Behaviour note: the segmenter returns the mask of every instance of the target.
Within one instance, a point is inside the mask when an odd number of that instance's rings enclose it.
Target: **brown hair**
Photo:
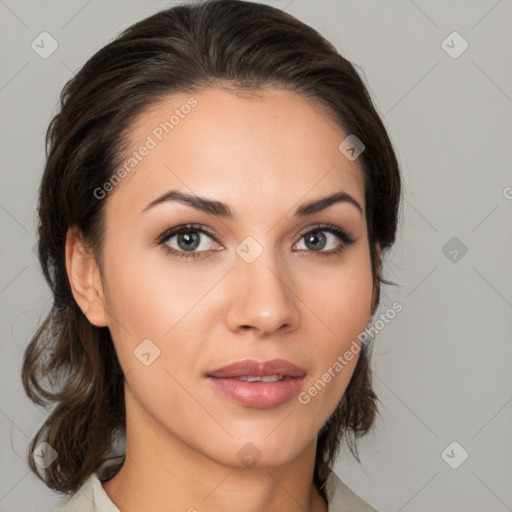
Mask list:
[[[381,278],[381,261],[375,247],[376,241],[384,251],[394,244],[401,191],[400,171],[394,149],[365,86],[353,65],[316,31],[285,12],[263,4],[236,0],[211,0],[201,4],[176,6],[159,12],[127,28],[120,35],[93,55],[62,90],[59,113],[51,120],[46,136],[46,163],[40,189],[38,239],[39,261],[53,295],[53,307],[24,352],[22,379],[26,393],[35,404],[55,406],[30,444],[30,454],[40,442],[47,441],[59,455],[41,477],[31,456],[27,458],[32,471],[52,489],[62,493],[75,493],[87,477],[107,459],[116,436],[125,431],[124,378],[108,329],[91,325],[73,298],[67,276],[65,260],[66,232],[71,225],[78,226],[101,264],[105,201],[95,199],[94,191],[108,180],[119,166],[128,147],[128,133],[137,116],[169,94],[181,92],[191,93],[217,84],[244,92],[268,86],[294,91],[322,107],[329,117],[348,134],[355,134],[366,146],[359,158],[364,172],[366,212],[374,285],[374,313],[379,303],[381,283],[393,284]],[[373,390],[368,343],[363,343],[353,376],[336,410],[319,432],[314,475],[315,483],[321,492],[344,438],[360,463],[355,440],[369,432],[377,415],[377,398]]]

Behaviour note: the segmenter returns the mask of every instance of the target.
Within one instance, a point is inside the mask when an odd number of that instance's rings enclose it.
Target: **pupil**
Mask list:
[[[185,250],[193,249],[197,248],[198,244],[199,238],[198,234],[193,232],[187,232],[185,233],[181,233],[178,237],[178,243],[182,249],[183,248],[187,249]],[[180,241],[181,242],[185,242],[185,246],[181,247]]]
[[[316,250],[316,249],[320,248],[321,250],[325,245],[325,238],[323,235],[319,235],[320,232],[314,232],[307,237],[307,243],[311,242],[311,240],[316,240],[320,239],[322,241],[323,238],[323,243],[320,242],[320,245],[317,244],[317,242],[313,242],[313,244],[312,248]]]

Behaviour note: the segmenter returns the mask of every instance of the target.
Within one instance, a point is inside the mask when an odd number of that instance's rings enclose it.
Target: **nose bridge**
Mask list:
[[[252,237],[248,237],[238,245],[232,277],[232,290],[228,318],[232,330],[254,328],[262,334],[269,334],[280,329],[292,329],[298,325],[299,314],[292,284],[284,262],[279,258],[271,245],[266,246]]]

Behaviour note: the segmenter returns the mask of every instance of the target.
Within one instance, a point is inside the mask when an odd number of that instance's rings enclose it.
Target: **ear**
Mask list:
[[[67,230],[65,256],[66,254],[66,267],[68,278],[73,295],[78,305],[91,324],[100,327],[104,327],[108,325],[108,316],[105,303],[103,287],[98,266],[92,252],[85,244],[80,229],[76,226],[72,226]]]

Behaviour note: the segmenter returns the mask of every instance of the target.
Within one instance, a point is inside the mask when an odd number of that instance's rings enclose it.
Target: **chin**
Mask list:
[[[295,438],[290,436],[284,429],[283,433],[272,432],[269,436],[265,435],[251,438],[246,436],[242,439],[234,440],[229,443],[230,446],[226,448],[227,452],[234,450],[235,457],[230,457],[227,465],[239,468],[244,466],[261,468],[265,467],[272,468],[283,466],[288,464],[299,456],[303,451],[309,447],[312,441],[307,439],[302,436]]]

